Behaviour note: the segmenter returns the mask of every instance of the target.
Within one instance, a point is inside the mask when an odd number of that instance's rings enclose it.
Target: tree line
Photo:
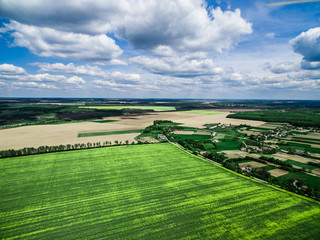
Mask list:
[[[0,158],[4,158],[20,156],[39,154],[55,152],[67,151],[85,149],[97,148],[110,146],[125,145],[129,145],[129,139],[124,142],[116,140],[112,143],[111,141],[100,142],[90,143],[92,142],[71,144],[54,146],[41,146],[34,148],[36,147],[26,147],[22,149],[14,150],[16,149],[2,150],[0,152]],[[134,140],[131,144],[135,144]]]

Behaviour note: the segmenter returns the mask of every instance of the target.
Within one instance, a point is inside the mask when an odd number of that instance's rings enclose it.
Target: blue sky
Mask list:
[[[130,0],[104,1],[94,0],[46,1],[0,0],[0,97],[42,97],[163,98],[254,99],[320,99],[320,1],[236,0],[161,0]]]

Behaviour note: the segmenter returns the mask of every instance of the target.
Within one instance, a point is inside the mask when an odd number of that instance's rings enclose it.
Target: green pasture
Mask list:
[[[212,138],[211,135],[197,134],[196,133],[191,135],[187,134],[172,134],[172,135],[174,138],[184,140],[184,139],[201,140],[210,139]]]
[[[225,112],[213,111],[197,110],[193,110],[189,111],[182,111],[180,112],[188,113],[203,114],[209,115],[213,115],[222,113],[226,113]]]
[[[304,150],[315,153],[320,153],[320,148],[315,148],[310,146],[312,145],[307,144],[297,143],[289,141],[287,142],[288,146],[289,146],[295,149],[302,150]]]
[[[320,145],[320,139],[303,138],[297,137],[292,137],[292,141],[304,143],[315,144]]]
[[[126,108],[133,109],[153,110],[156,111],[172,111],[176,110],[176,108],[172,106],[143,106],[125,105],[124,106],[120,105],[122,106],[88,106],[78,107],[81,108],[88,108],[104,110],[121,110]]]
[[[230,150],[238,150],[240,147],[240,142],[236,141],[227,141],[223,142],[220,142],[216,143],[218,147],[217,151]]]
[[[130,130],[116,131],[100,132],[83,133],[79,133],[78,136],[79,137],[86,137],[99,136],[110,135],[125,134],[136,133],[140,133],[144,130],[142,129],[138,129],[134,130]]]
[[[309,186],[315,187],[319,187],[320,185],[320,178],[315,176],[310,175],[306,173],[300,172],[289,172],[288,174],[278,177],[278,180],[282,181],[287,182],[291,181],[293,179],[300,180],[304,183]]]
[[[303,167],[307,169],[313,170],[313,169],[317,168],[317,167],[302,163],[297,161],[291,160],[286,160],[288,161],[284,161],[286,162],[296,166]]]
[[[190,154],[172,144],[133,145],[43,154],[3,159],[0,160],[0,235],[1,239],[179,239],[298,239],[318,239],[320,223],[320,206],[318,202],[267,185],[247,178],[225,169],[208,161]]]
[[[103,123],[116,122],[120,120],[96,120],[92,122],[99,123]]]

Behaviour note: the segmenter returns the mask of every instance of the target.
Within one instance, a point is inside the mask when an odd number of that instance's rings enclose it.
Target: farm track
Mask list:
[[[109,239],[269,239],[315,239],[319,236],[320,218],[320,203],[279,190],[228,171],[205,160],[189,154],[175,146],[166,143],[158,144],[113,147],[10,158],[0,160],[0,237],[4,239],[96,239],[100,238]]]

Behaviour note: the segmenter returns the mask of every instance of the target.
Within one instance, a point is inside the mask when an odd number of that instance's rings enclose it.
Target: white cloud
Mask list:
[[[100,46],[105,52],[106,58],[115,62],[120,52],[112,41],[106,36],[101,34],[113,34],[117,37],[128,41],[134,48],[152,51],[162,46],[166,47],[172,51],[185,52],[204,52],[219,51],[230,47],[238,42],[241,36],[252,32],[251,24],[242,18],[240,10],[230,11],[223,11],[219,8],[206,9],[206,3],[202,0],[160,0],[139,1],[131,0],[105,1],[99,0],[84,0],[80,1],[74,0],[65,1],[61,0],[49,0],[45,1],[37,0],[30,1],[18,0],[2,0],[0,14],[5,17],[15,20],[21,23],[12,25],[20,33],[13,35],[20,40],[20,45],[30,48],[33,52],[42,56],[51,56],[74,59],[87,60],[99,60],[101,56],[96,56],[96,50],[92,50],[95,54],[89,54],[87,48],[93,46],[92,42]],[[83,57],[71,53],[73,49],[68,47],[74,45],[88,55]],[[59,45],[66,44],[67,52],[62,51]],[[21,40],[21,36],[28,37],[27,43]],[[31,37],[30,31],[37,32],[36,36]],[[56,49],[50,49],[51,41],[54,45]],[[77,43],[77,39],[81,42],[87,42],[83,44]],[[57,35],[63,39],[57,41]],[[108,43],[109,48],[105,49],[107,45],[103,43]],[[38,40],[32,44],[31,40]],[[91,39],[88,34],[93,36]],[[50,41],[46,41],[48,37]]]
[[[82,84],[86,83],[81,77],[75,76],[73,76],[69,78],[64,82],[68,83],[73,84],[79,85],[77,84]]]
[[[239,81],[243,80],[243,78],[242,74],[238,73],[233,73],[230,75],[230,79],[235,81]]]
[[[267,38],[274,39],[276,34],[273,32],[268,32],[270,33],[266,33],[265,35]]]
[[[268,62],[264,64],[264,67],[274,73],[277,74],[285,73],[290,72],[299,71],[300,69],[300,65],[296,63],[292,62],[273,63],[272,63]]]
[[[0,67],[0,75],[13,75],[11,74],[17,75],[26,74],[26,72],[23,68],[15,66],[16,65],[8,64],[1,64]]]
[[[62,63],[52,63],[54,64],[46,63],[35,63],[31,64],[40,68],[39,72],[56,72],[70,74],[76,74],[93,76],[102,72],[101,68],[96,66],[82,65],[76,65],[72,63],[66,64],[66,65]]]
[[[68,59],[102,63],[107,63],[119,57],[122,51],[116,44],[114,40],[103,34],[92,36],[89,35],[76,33],[59,31],[51,28],[26,25],[13,21],[10,22],[12,23],[6,24],[6,29],[14,38],[14,45],[27,48],[34,54],[44,57],[54,57],[62,59]]]
[[[301,63],[301,67],[302,69],[311,70],[315,70],[320,69],[320,61],[314,62],[302,61]]]
[[[57,86],[49,84],[33,82],[14,82],[13,85],[17,87],[35,88],[48,89],[58,89]]]
[[[152,73],[156,74],[172,76],[179,77],[192,77],[206,75],[212,75],[221,74],[224,72],[223,68],[215,66],[215,65],[211,59],[188,59],[181,57],[170,57],[160,58],[141,56],[136,57],[129,59],[135,63],[141,66],[145,70]]]
[[[40,68],[40,72],[54,72],[66,74],[72,74],[92,76],[92,77],[106,79],[121,82],[136,82],[140,80],[140,76],[139,74],[131,73],[123,73],[118,71],[110,72],[103,71],[100,67],[95,66],[83,65],[76,65],[72,63],[66,64],[66,65],[62,63],[52,63],[54,64],[46,63],[33,63],[32,65],[38,66]]]
[[[184,1],[151,1],[147,4],[140,4],[142,6],[126,16],[120,24],[115,32],[118,37],[128,40],[134,47],[152,51],[160,47],[166,47],[166,53],[171,51],[184,52],[203,52],[220,51],[229,48],[235,43],[239,41],[241,35],[248,34],[252,32],[251,24],[245,21],[240,15],[240,10],[223,12],[220,8],[214,9],[210,9],[208,13],[204,6],[203,2],[199,0],[193,1]]]
[[[303,32],[295,38],[290,41],[290,43],[293,47],[295,52],[299,53],[299,54],[303,55],[305,61],[320,61],[320,27],[317,28],[313,28],[307,31],[308,32]]]

